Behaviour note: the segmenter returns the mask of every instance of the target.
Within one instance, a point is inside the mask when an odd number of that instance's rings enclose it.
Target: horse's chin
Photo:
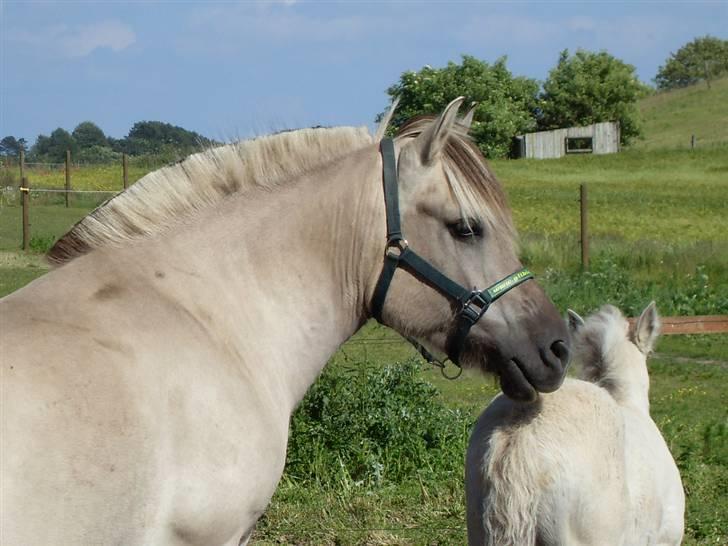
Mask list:
[[[534,402],[538,397],[538,392],[534,386],[530,383],[520,368],[515,360],[509,360],[501,363],[498,367],[498,373],[501,389],[506,396],[511,399],[520,402]]]

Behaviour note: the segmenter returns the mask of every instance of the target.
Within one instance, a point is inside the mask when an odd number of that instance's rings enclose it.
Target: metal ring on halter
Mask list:
[[[464,369],[460,366],[456,366],[457,371],[455,375],[451,376],[446,373],[445,370],[445,366],[446,366],[445,362],[440,362],[441,364],[440,368],[441,372],[441,374],[445,379],[450,380],[455,380],[459,378],[462,374]]]
[[[407,341],[413,346],[428,363],[439,368],[443,377],[449,380],[454,380],[460,377],[463,368],[458,366],[453,362],[458,368],[458,372],[452,376],[447,375],[445,371],[446,367],[446,362],[450,359],[441,360],[437,358],[415,339],[408,336],[404,336]]]
[[[393,258],[398,258],[406,251],[409,246],[409,244],[407,240],[403,238],[393,238],[388,241],[385,250],[385,255],[395,257]],[[399,252],[395,253],[391,253],[389,252],[394,249],[395,249]]]

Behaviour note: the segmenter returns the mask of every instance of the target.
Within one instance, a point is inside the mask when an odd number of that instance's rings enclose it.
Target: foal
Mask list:
[[[607,305],[584,321],[576,312],[568,311],[576,362],[581,364],[581,379],[567,379],[559,391],[541,395],[534,403],[517,403],[500,394],[482,413],[471,436],[466,463],[467,526],[470,546],[677,545],[682,541],[684,522],[684,494],[678,469],[660,433],[649,414],[647,358],[659,334],[659,318],[653,301],[631,327],[616,307]]]

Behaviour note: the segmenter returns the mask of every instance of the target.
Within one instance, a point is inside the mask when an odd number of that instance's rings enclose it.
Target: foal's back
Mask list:
[[[624,544],[623,532],[627,518],[624,446],[624,424],[618,407],[604,389],[580,380],[566,379],[561,388],[554,393],[540,396],[538,403],[527,405],[514,402],[502,395],[498,396],[480,417],[472,433],[466,461],[466,489],[469,545],[518,545],[561,546],[580,544],[603,544],[606,536],[610,545]]]
[[[541,395],[534,404],[520,404],[499,395],[480,417],[471,437],[466,464],[466,487],[469,541],[471,545],[539,545],[661,545],[680,544],[683,532],[684,496],[678,470],[660,433],[649,414],[646,356],[652,349],[659,332],[659,320],[653,302],[631,328],[616,307],[606,306],[585,321],[572,312],[570,318],[576,358],[582,365],[581,376],[589,380],[568,379],[557,392]]]

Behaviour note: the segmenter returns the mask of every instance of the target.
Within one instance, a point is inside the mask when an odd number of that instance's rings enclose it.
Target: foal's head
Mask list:
[[[598,384],[606,389],[620,402],[629,398],[643,406],[648,405],[649,380],[646,363],[646,358],[653,349],[660,331],[660,320],[653,300],[643,311],[638,319],[630,324],[616,307],[607,304],[585,320],[572,310],[568,311],[575,360],[581,365],[581,379]]]
[[[462,100],[455,100],[437,118],[425,117],[413,119],[401,128],[395,140],[399,181],[399,199],[403,231],[412,249],[450,278],[469,290],[475,287],[482,290],[522,267],[518,258],[513,223],[503,190],[475,144],[467,136],[470,115],[457,119],[457,112]],[[551,392],[561,385],[568,360],[568,333],[557,310],[535,281],[527,281],[496,300],[472,328],[459,349],[459,362],[465,367],[476,367],[498,374],[504,393],[512,398],[526,400],[534,399],[538,392]],[[431,285],[415,272],[398,270],[391,285],[382,313],[384,321],[402,333],[418,339],[436,351],[447,352],[455,330],[460,305]]]

